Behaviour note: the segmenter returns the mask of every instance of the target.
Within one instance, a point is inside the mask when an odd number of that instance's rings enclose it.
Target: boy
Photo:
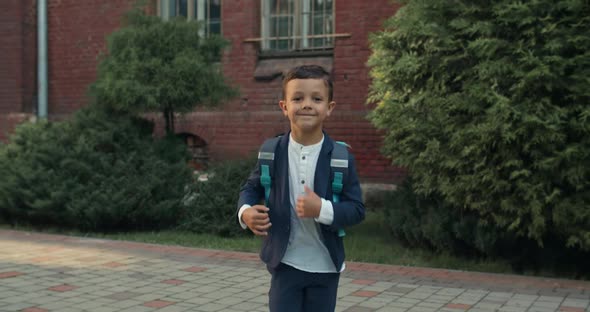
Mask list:
[[[238,205],[238,220],[244,229],[249,228],[254,234],[265,237],[260,254],[272,276],[269,294],[270,312],[334,311],[340,272],[344,270],[344,252],[343,243],[338,231],[344,227],[359,223],[364,219],[365,211],[353,158],[349,153],[348,170],[338,202],[332,202],[332,174],[330,164],[334,142],[323,130],[324,119],[328,118],[336,105],[333,99],[333,83],[328,73],[321,66],[307,65],[291,69],[283,78],[283,99],[279,103],[282,112],[289,119],[291,131],[279,139],[274,152],[274,174],[269,199],[263,206],[259,204],[265,196],[265,191],[260,181],[260,169],[258,163],[241,190]]]

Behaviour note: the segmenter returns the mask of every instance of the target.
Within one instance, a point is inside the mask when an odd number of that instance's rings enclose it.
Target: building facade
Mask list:
[[[241,96],[215,109],[201,110],[177,117],[176,130],[186,138],[198,161],[205,159],[217,160],[243,157],[255,152],[265,138],[288,131],[289,124],[277,106],[281,96],[281,74],[290,67],[303,64],[321,64],[332,73],[334,80],[334,99],[338,105],[326,124],[326,129],[333,138],[349,143],[356,158],[360,177],[367,182],[397,182],[404,174],[404,170],[391,166],[391,161],[380,155],[381,136],[366,118],[372,106],[366,104],[370,80],[366,63],[370,54],[369,34],[380,29],[382,22],[394,14],[398,7],[389,0],[360,1],[356,0],[151,0],[148,11],[165,19],[178,15],[204,22],[203,35],[220,34],[231,42],[220,63],[227,81],[239,88]],[[106,37],[120,26],[122,15],[134,5],[134,0],[47,0],[48,66],[48,118],[61,119],[88,103],[87,87],[95,80],[99,54],[106,49]],[[37,0],[2,0],[0,4],[0,125],[0,139],[5,140],[16,124],[36,115],[37,97]]]

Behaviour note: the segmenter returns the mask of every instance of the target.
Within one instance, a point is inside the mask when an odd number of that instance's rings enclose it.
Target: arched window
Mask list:
[[[206,169],[209,161],[208,150],[207,144],[205,140],[198,136],[190,133],[180,133],[176,135],[183,139],[192,157],[188,164],[195,170],[201,171]]]

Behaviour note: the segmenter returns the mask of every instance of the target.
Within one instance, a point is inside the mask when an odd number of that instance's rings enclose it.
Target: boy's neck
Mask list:
[[[311,133],[305,133],[292,129],[291,134],[292,138],[298,143],[305,146],[317,144],[317,143],[322,142],[321,141],[323,137],[323,131],[319,130],[320,131],[315,131]]]

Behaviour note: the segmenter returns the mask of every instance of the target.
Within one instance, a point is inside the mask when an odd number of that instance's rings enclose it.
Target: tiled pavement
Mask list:
[[[0,230],[0,311],[17,311],[36,312],[51,311],[136,312],[149,311],[170,312],[193,311],[267,311],[267,296],[269,275],[255,254],[156,245],[128,242],[71,237],[4,230]],[[337,311],[359,312],[432,311],[504,311],[508,312],[533,311],[564,311],[575,312],[590,311],[590,282],[502,275],[348,262],[346,271],[341,278]]]

